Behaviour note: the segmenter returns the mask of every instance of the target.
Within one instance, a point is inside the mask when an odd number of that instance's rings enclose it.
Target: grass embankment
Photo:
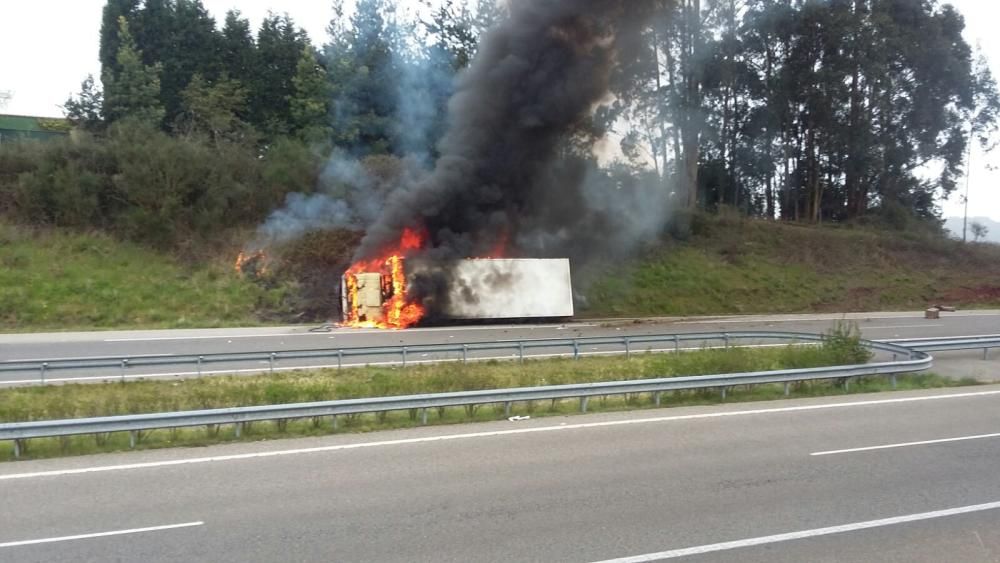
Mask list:
[[[583,312],[590,316],[628,316],[861,311],[921,309],[933,304],[973,307],[1000,306],[1000,245],[965,244],[935,235],[832,226],[816,227],[723,217],[700,217],[694,222],[693,236],[686,242],[667,241],[646,250],[640,257],[625,264],[606,268],[587,294],[589,300]]]
[[[689,241],[666,239],[654,242],[635,259],[594,271],[574,271],[577,281],[594,281],[586,290],[587,304],[577,309],[582,316],[634,316],[855,311],[920,309],[935,303],[966,307],[1000,306],[1000,245],[964,244],[933,235],[847,227],[794,225],[736,218],[698,216]],[[221,245],[185,255],[161,253],[101,235],[52,230],[16,228],[0,223],[0,330],[36,331],[54,329],[204,327],[329,319],[337,308],[333,285],[357,244],[359,233],[315,233],[280,251],[285,261],[271,274],[252,282],[231,267],[238,245]]]
[[[64,330],[74,328],[103,328],[126,327],[161,328],[206,327],[259,323],[258,309],[281,302],[280,290],[265,289],[236,275],[230,263],[221,261],[186,261],[133,244],[123,243],[101,234],[73,234],[57,231],[34,230],[0,223],[0,331]]]
[[[139,381],[93,385],[68,385],[1,389],[0,394],[0,422],[52,419],[342,399],[410,394],[649,378],[858,363],[869,355],[849,340],[833,339],[833,344],[817,347],[710,350],[672,354],[645,354],[631,358],[601,358],[530,360],[522,364],[511,362],[424,365],[401,368],[361,368],[307,371],[245,377],[210,377],[176,381]],[[255,440],[288,436],[305,436],[415,426],[420,424],[417,411],[340,417],[335,430],[329,418],[300,421],[258,422],[247,426],[240,440]],[[113,435],[30,440],[28,457],[45,457],[128,449],[128,434],[118,433]],[[139,448],[200,445],[237,440],[234,427],[151,431],[140,437]],[[500,405],[437,409],[428,416],[431,425],[503,418],[504,407]],[[512,414],[539,416],[572,413],[580,409],[577,400],[515,403]],[[592,411],[644,408],[653,405],[651,393],[628,396],[593,398],[588,409]],[[722,400],[717,390],[663,393],[662,406],[709,404]],[[761,385],[729,389],[727,401],[764,400],[783,397],[782,385]],[[816,396],[844,393],[843,387],[831,382],[793,384],[791,397]],[[899,389],[951,386],[957,383],[935,376],[923,375],[900,378]],[[887,390],[890,384],[883,378],[864,378],[850,385],[851,393]],[[12,443],[1,443],[0,459],[12,459]]]

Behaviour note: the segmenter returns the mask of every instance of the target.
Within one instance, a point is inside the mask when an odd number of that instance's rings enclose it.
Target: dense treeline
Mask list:
[[[971,137],[984,139],[994,130],[998,104],[996,86],[983,61],[976,62],[962,35],[964,20],[950,5],[928,0],[665,0],[658,2],[656,22],[647,32],[645,59],[632,61],[641,80],[624,74],[618,108],[630,125],[624,148],[633,159],[650,162],[675,185],[687,208],[732,205],[748,214],[801,221],[848,220],[876,213],[897,226],[909,217],[936,218],[935,202],[953,191]]]
[[[435,144],[444,128],[444,109],[455,77],[474,57],[480,35],[505,13],[493,0],[427,0],[423,20],[407,21],[390,0],[360,0],[349,17],[341,0],[334,1],[327,37],[318,45],[286,15],[268,15],[256,30],[235,10],[218,23],[198,0],[109,0],[104,8],[100,44],[100,83],[89,77],[64,106],[77,131],[65,141],[0,148],[0,213],[24,221],[74,227],[97,227],[125,237],[168,248],[193,238],[207,238],[229,226],[258,224],[292,192],[308,192],[345,179],[324,167],[331,154],[350,155],[389,185],[384,173],[433,162]],[[992,134],[1000,102],[992,77],[962,37],[963,19],[951,6],[926,0],[652,0],[653,23],[641,32],[637,58],[622,61],[614,81],[614,102],[595,114],[594,131],[611,130],[621,146],[607,175],[642,177],[647,188],[674,191],[673,206],[687,210],[733,206],[747,215],[801,221],[847,221],[878,215],[894,227],[936,217],[936,202],[954,189],[969,142]],[[574,158],[596,158],[577,152],[570,141],[566,153]]]

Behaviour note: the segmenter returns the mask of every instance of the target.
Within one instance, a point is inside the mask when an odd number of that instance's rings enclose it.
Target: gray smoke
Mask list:
[[[311,231],[341,228],[362,231],[380,216],[389,194],[401,183],[408,184],[415,183],[427,173],[420,158],[399,159],[383,156],[372,156],[359,160],[340,150],[335,150],[328,159],[320,176],[316,191],[312,193],[290,193],[286,195],[284,207],[272,212],[258,230],[254,246],[258,247],[293,240]],[[373,173],[371,169],[382,170],[382,175]]]
[[[634,59],[627,51],[638,47],[638,31],[650,9],[648,0],[512,0],[509,17],[485,35],[476,59],[460,77],[448,106],[448,128],[438,147],[440,155],[432,173],[417,183],[402,186],[391,195],[379,219],[369,227],[356,258],[369,256],[396,242],[405,227],[425,229],[430,238],[427,253],[432,259],[449,260],[486,254],[503,238],[517,245],[548,238],[544,244],[510,248],[511,253],[574,253],[574,246],[593,239],[593,233],[610,240],[616,229],[628,225],[632,218],[607,205],[609,196],[588,194],[588,166],[586,159],[570,157],[569,146],[591,146],[597,139],[588,135],[592,112],[607,96],[616,58]]]

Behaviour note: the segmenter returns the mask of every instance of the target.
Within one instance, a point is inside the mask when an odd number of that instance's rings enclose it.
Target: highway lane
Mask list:
[[[635,556],[646,562],[679,549],[728,549],[688,558],[693,561],[1000,561],[1000,438],[995,436],[932,444],[931,439],[995,435],[1000,429],[1000,385],[973,388],[577,416],[295,440],[0,464],[0,492],[6,503],[0,519],[0,561],[547,561],[594,562]],[[19,542],[135,530],[148,531],[29,544]],[[872,446],[895,447],[821,455],[810,454]],[[807,532],[802,539],[788,539],[792,532]]]
[[[820,333],[828,330],[842,318],[858,323],[865,337],[875,339],[957,336],[1000,333],[1000,311],[969,311],[943,314],[942,319],[926,320],[921,313],[872,313],[837,315],[787,315],[646,320],[642,321],[614,320],[585,321],[563,324],[438,327],[393,331],[370,329],[333,328],[328,332],[310,332],[311,326],[261,328],[158,331],[129,331],[0,335],[0,361],[77,357],[100,357],[121,355],[165,357],[184,354],[259,352],[282,350],[332,349],[366,346],[388,346],[508,341],[545,338],[571,338],[597,336],[632,336],[652,334],[750,330],[776,330]],[[129,369],[127,375],[197,375],[197,366]],[[269,368],[266,362],[203,366],[202,373],[242,370],[253,372]],[[279,362],[278,369],[337,365],[335,359],[291,360]],[[48,378],[88,378],[121,375],[117,370],[111,374],[93,371],[68,374],[50,373]],[[346,359],[345,365],[399,361],[399,356]],[[409,361],[429,361],[447,358],[460,359],[460,353],[410,356]],[[0,383],[27,381],[37,376],[33,374],[0,374]],[[478,357],[514,357],[516,351],[479,353]],[[534,354],[568,353],[565,349],[528,351]],[[592,347],[583,353],[607,353],[611,348]]]

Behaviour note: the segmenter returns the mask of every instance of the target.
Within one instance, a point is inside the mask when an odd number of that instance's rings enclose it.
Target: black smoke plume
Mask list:
[[[415,183],[400,187],[390,196],[380,217],[369,227],[355,258],[369,257],[396,243],[405,227],[424,230],[430,238],[422,257],[441,262],[486,255],[502,240],[510,241],[506,252],[516,257],[568,256],[577,263],[635,230],[631,211],[649,212],[647,202],[627,192],[611,193],[586,154],[600,136],[593,132],[593,111],[609,98],[610,81],[618,60],[634,60],[641,28],[650,9],[648,0],[510,0],[509,17],[485,35],[475,60],[459,78],[448,106],[448,129],[438,145],[439,157],[433,171]],[[423,279],[414,286],[418,297],[440,298],[448,280]],[[665,216],[666,201],[651,202],[664,209],[655,215]]]
[[[413,185],[402,187],[392,195],[379,219],[370,226],[356,257],[364,258],[395,242],[406,227],[427,229],[432,247],[442,258],[476,256],[488,251],[503,236],[516,243],[523,234],[521,227],[543,214],[559,222],[559,217],[552,217],[552,197],[560,193],[577,198],[582,181],[579,169],[561,182],[552,168],[569,138],[587,131],[593,109],[608,96],[610,78],[618,51],[634,47],[635,24],[648,12],[646,2],[633,0],[512,0],[509,18],[485,35],[479,52],[467,71],[460,76],[448,108],[448,129],[439,145],[440,156],[432,173]],[[556,232],[563,224],[547,224],[546,229]]]

